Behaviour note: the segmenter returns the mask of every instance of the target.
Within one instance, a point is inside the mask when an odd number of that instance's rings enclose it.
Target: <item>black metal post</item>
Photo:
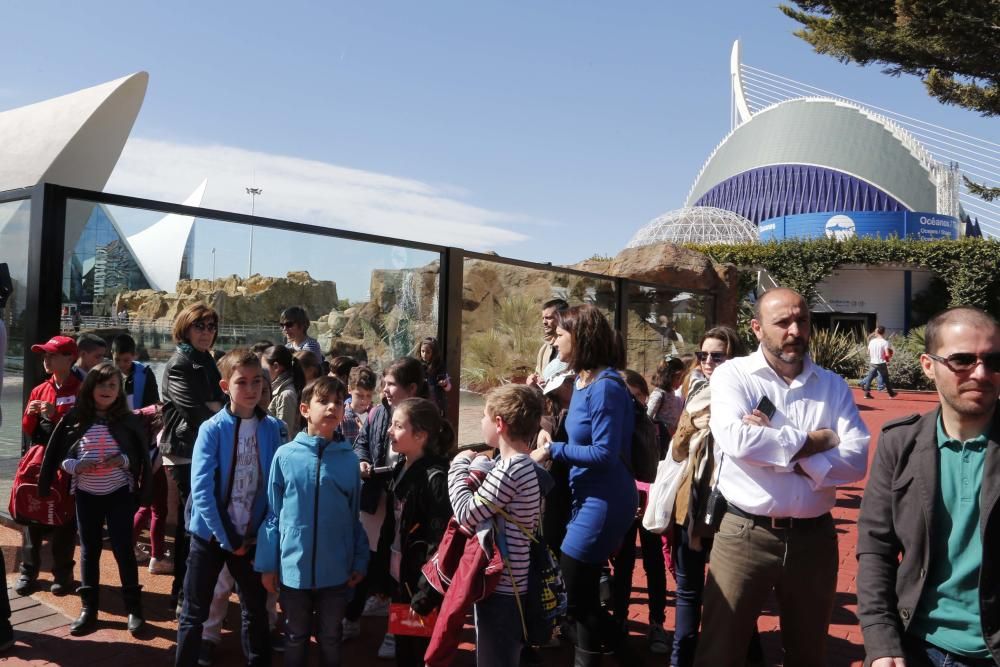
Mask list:
[[[446,395],[447,401],[446,417],[457,429],[459,425],[462,343],[462,308],[464,273],[464,255],[462,249],[447,247],[442,254],[439,290],[439,337],[445,357],[447,371],[452,380],[453,390]]]

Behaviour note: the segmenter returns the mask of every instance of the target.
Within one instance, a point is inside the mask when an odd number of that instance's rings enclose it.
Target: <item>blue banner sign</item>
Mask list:
[[[853,237],[887,238],[894,236],[901,238],[916,238],[924,240],[959,239],[959,220],[953,217],[932,213],[903,211],[881,212],[862,212],[846,211],[841,212],[811,213],[773,218],[761,222],[758,227],[761,242],[791,238],[818,238],[825,237],[843,240]]]

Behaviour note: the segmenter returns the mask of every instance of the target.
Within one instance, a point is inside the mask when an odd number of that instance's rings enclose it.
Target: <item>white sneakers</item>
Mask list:
[[[386,634],[378,650],[378,657],[381,659],[394,659],[396,654],[396,644],[394,635],[390,634]]]
[[[149,561],[148,569],[151,574],[158,575],[166,575],[173,574],[174,570],[174,566],[172,561],[168,559],[151,557]]]
[[[370,596],[366,601],[366,602],[362,615],[366,617],[387,617],[390,603],[389,598],[381,599],[376,596]]]

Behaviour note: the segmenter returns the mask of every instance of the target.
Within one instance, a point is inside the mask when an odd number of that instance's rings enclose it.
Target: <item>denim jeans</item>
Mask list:
[[[19,570],[21,574],[33,578],[38,577],[41,560],[41,550],[43,539],[47,537],[50,543],[52,551],[52,568],[53,578],[57,581],[73,581],[73,576],[75,541],[77,527],[76,523],[71,522],[61,526],[45,526],[32,524],[24,527],[22,534],[22,559]]]
[[[871,383],[878,374],[880,381],[879,385],[883,385],[888,393],[895,393],[890,383],[886,363],[880,364],[872,364],[867,375],[861,383],[862,388],[867,394],[870,390]]]
[[[701,552],[690,548],[688,532],[684,527],[677,526],[675,530],[673,551],[672,555],[677,586],[675,607],[676,613],[671,665],[677,667],[689,667],[693,664],[698,638],[698,632],[701,619],[702,594],[704,589],[706,558],[712,542],[705,539]]]
[[[253,570],[253,548],[246,554],[238,556],[221,548],[218,543],[191,535],[183,592],[184,596],[183,608],[178,624],[178,635],[175,662],[176,667],[196,667],[201,645],[203,624],[208,617],[214,589],[223,565],[227,566],[235,581],[239,592],[242,618],[241,641],[244,654],[250,667],[267,666],[271,664],[271,653],[265,593],[259,574]]]
[[[662,626],[665,620],[666,588],[666,569],[661,536],[650,532],[641,526],[640,520],[636,520],[627,532],[618,553],[613,557],[614,573],[613,609],[615,620],[623,629],[626,625],[629,605],[631,600],[632,585],[635,563],[635,546],[637,534],[640,542],[642,559],[647,581],[649,621]]]
[[[109,494],[94,495],[78,489],[76,493],[76,511],[81,547],[81,586],[97,588],[100,582],[100,561],[103,545],[102,529],[106,523],[112,549],[118,568],[120,580],[123,590],[138,586],[138,572],[132,538],[132,523],[136,508],[136,499],[126,485]]]
[[[952,654],[940,648],[915,637],[904,636],[904,650],[908,667],[990,667],[996,664],[991,658],[969,658]]]
[[[280,601],[286,616],[286,638],[284,660],[284,667],[299,667],[307,664],[307,651],[315,617],[321,659],[319,663],[325,667],[339,667],[341,660],[342,623],[350,592],[346,585],[309,590],[302,590],[281,586]]]
[[[506,667],[519,664],[524,638],[521,616],[514,596],[495,593],[474,605],[474,612],[476,635],[476,667]]]

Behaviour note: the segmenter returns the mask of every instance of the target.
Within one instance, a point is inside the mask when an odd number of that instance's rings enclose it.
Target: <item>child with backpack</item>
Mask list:
[[[76,342],[67,336],[55,336],[45,343],[32,345],[32,352],[43,356],[43,367],[49,377],[31,390],[22,421],[23,444],[21,456],[27,458],[35,447],[45,448],[57,424],[74,406],[82,380],[71,371],[78,354]],[[47,536],[51,543],[53,582],[49,591],[58,596],[70,593],[73,580],[75,523],[70,521],[62,525],[50,526],[33,523],[25,526],[22,536],[22,559],[19,576],[14,586],[15,593],[22,596],[29,595],[36,589],[41,559],[40,552],[43,538]],[[35,459],[39,452],[34,449]]]
[[[286,617],[285,666],[294,667],[306,664],[307,648],[315,620],[322,665],[333,667],[341,664],[341,624],[352,589],[363,578],[369,558],[368,540],[359,518],[361,484],[358,459],[351,444],[338,434],[347,390],[336,377],[322,376],[304,387],[299,408],[306,430],[298,433],[292,441],[279,449],[272,466],[268,486],[269,516],[261,531],[255,563],[266,589],[273,593],[278,591]]]
[[[266,516],[267,500],[264,490],[274,455],[281,442],[280,423],[258,407],[264,380],[260,359],[249,349],[235,349],[226,354],[218,363],[221,376],[220,386],[229,397],[229,404],[201,425],[193,451],[191,477],[190,516],[187,522],[190,544],[183,587],[184,601],[179,621],[175,666],[194,667],[199,661],[203,624],[208,616],[215,586],[223,565],[227,566],[239,589],[242,611],[242,643],[248,666],[270,665],[271,656],[266,605],[266,592],[253,568],[254,549],[258,530]]]
[[[433,402],[422,398],[407,398],[394,407],[388,433],[392,449],[401,456],[394,468],[388,492],[387,511],[381,534],[380,549],[387,548],[389,552],[389,571],[393,592],[393,601],[409,603],[412,610],[420,616],[426,616],[440,603],[440,596],[422,576],[422,567],[435,552],[452,514],[448,490],[447,460],[455,441],[454,431]],[[395,657],[398,667],[423,667],[429,638],[397,635],[395,639]]]
[[[103,530],[106,525],[118,570],[128,617],[127,630],[134,636],[144,625],[137,568],[132,537],[132,522],[139,499],[147,502],[151,490],[147,438],[144,425],[128,408],[119,370],[111,362],[102,362],[90,370],[82,385],[77,404],[57,425],[46,450],[39,478],[39,496],[48,495],[55,472],[60,467],[72,476],[72,488],[76,498],[76,511],[81,547],[81,585],[79,589],[82,605],[80,616],[71,624],[70,633],[75,636],[87,634],[96,628]]]
[[[479,455],[468,449],[453,458],[449,472],[449,493],[456,520],[465,528],[474,530],[484,522],[495,522],[495,537],[505,558],[506,568],[493,593],[475,604],[476,662],[478,667],[500,667],[519,664],[526,633],[526,608],[530,562],[531,538],[538,524],[541,501],[536,465],[529,456],[530,445],[539,427],[542,414],[542,400],[537,391],[528,386],[510,384],[494,390],[488,395],[481,424],[482,435],[485,443],[499,450],[499,456],[475,493],[467,482],[472,461]]]

